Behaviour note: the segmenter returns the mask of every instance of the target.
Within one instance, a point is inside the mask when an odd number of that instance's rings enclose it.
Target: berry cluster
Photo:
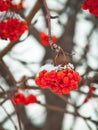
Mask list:
[[[18,19],[20,18],[15,18],[7,17],[5,20],[1,21],[0,22],[0,38],[2,39],[6,39],[4,40],[8,39],[12,42],[17,40],[22,33],[24,33],[24,32],[28,27],[26,21],[22,20]]]
[[[12,2],[12,0],[0,0],[0,11],[8,11],[10,9],[15,9],[22,10],[23,8],[23,4],[22,0],[18,3],[17,4]]]
[[[98,0],[85,0],[84,3],[83,1],[81,5],[84,10],[87,10],[88,9],[90,13],[91,13],[96,16],[98,16]]]
[[[71,91],[69,90],[76,90],[78,87],[78,83],[81,79],[79,73],[74,71],[72,68],[65,66],[67,67],[62,67],[58,69],[54,67],[54,70],[52,67],[52,70],[50,70],[44,69],[40,71],[38,76],[37,76],[35,80],[36,84],[40,86],[40,87],[44,89],[44,88],[48,88],[52,90],[52,91],[57,93],[60,94],[67,94]]]
[[[31,94],[27,96],[26,96],[22,93],[15,93],[12,99],[13,103],[16,104],[22,104],[27,105],[32,103],[36,103],[37,101],[37,100],[36,96],[35,96]]]
[[[23,1],[21,1],[17,4],[13,3],[11,3],[11,7],[10,8],[20,11],[24,9],[23,6]]]
[[[40,34],[40,40],[43,45],[47,46],[51,45],[49,44],[48,35],[46,33],[42,32],[40,32],[39,36]],[[55,35],[53,35],[52,38],[53,43],[55,43],[57,39]]]
[[[7,0],[3,1],[5,0],[0,0],[0,11],[7,11],[10,7],[10,0]]]

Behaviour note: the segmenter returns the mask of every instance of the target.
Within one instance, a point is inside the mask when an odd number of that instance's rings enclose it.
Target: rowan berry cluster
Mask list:
[[[17,40],[18,39],[20,35],[24,33],[24,31],[26,31],[28,27],[26,21],[22,20],[20,20],[20,19],[16,17],[17,18],[13,17],[8,17],[4,20],[0,21],[0,38],[2,39],[6,39],[4,40],[8,39],[12,42]]]
[[[98,0],[85,0],[84,3],[83,1],[81,5],[84,10],[89,10],[89,12],[96,16],[98,16]]]
[[[69,90],[76,90],[78,87],[78,83],[81,79],[79,73],[74,71],[71,67],[66,67],[68,66],[61,67],[59,66],[55,67],[51,65],[48,66],[51,66],[47,69],[46,65],[44,69],[44,65],[43,68],[39,73],[40,74],[36,77],[35,81],[38,86],[39,84],[39,87],[44,88],[42,89],[48,88],[54,92],[58,94],[67,94],[71,91]]]
[[[40,32],[39,36],[40,34],[40,40],[43,45],[47,46],[51,45],[49,44],[48,35],[46,33],[42,32]],[[52,39],[53,43],[55,43],[57,39],[55,35],[52,35]]]
[[[35,96],[31,94],[27,96],[26,96],[22,93],[15,93],[12,99],[13,103],[16,104],[22,104],[27,105],[32,103],[36,103],[37,101],[37,100],[36,96]]]
[[[28,27],[26,21],[22,19],[19,15],[12,11],[16,10],[18,11],[22,9],[23,9],[23,0],[19,0],[21,1],[17,3],[14,2],[16,1],[10,0],[0,0],[0,38],[5,40],[9,39],[12,42],[17,40],[21,34],[25,33],[24,32]]]
[[[10,9],[15,9],[22,10],[23,8],[23,4],[22,0],[18,3],[15,3],[11,0],[0,0],[0,11],[8,11]]]

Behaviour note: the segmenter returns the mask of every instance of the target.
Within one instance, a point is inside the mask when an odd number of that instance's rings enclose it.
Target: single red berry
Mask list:
[[[25,100],[25,97],[23,93],[15,93],[12,99],[13,103],[16,104],[24,104]]]
[[[25,96],[25,100],[24,104],[27,105],[32,103],[36,103],[37,101],[37,100],[36,96],[35,96],[31,94],[29,95],[26,97]]]

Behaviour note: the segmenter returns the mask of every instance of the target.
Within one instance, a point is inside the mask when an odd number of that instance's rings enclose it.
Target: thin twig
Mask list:
[[[8,98],[5,98],[1,103],[0,101],[0,106],[7,101]]]
[[[62,108],[60,108],[60,107],[47,104],[43,104],[40,102],[38,102],[38,104],[46,108],[54,111],[61,112],[73,115],[73,116],[77,116],[87,121],[89,121],[95,124],[96,125],[98,125],[98,121],[92,120],[91,118],[87,117],[85,117],[81,115],[77,112],[75,111],[76,112],[71,112]]]
[[[3,105],[2,107],[3,109],[12,123],[15,129],[15,130],[19,130],[18,129],[16,125],[9,114],[8,113],[4,107]]]
[[[47,24],[48,28],[48,39],[51,47],[52,43],[53,45],[51,34],[51,17],[50,12],[47,5],[46,0],[42,0],[44,9],[45,9],[46,15]]]
[[[1,89],[7,96],[11,101],[15,110],[17,116],[19,127],[20,130],[22,130],[21,124],[20,120],[19,115],[14,104],[13,103],[10,95],[8,94],[10,93],[6,93],[6,91],[0,86]]]

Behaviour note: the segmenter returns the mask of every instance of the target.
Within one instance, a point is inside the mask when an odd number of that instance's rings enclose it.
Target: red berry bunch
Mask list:
[[[83,1],[81,5],[84,10],[87,10],[88,9],[90,13],[91,13],[96,16],[98,16],[98,0],[85,0],[84,3]]]
[[[36,78],[35,80],[36,84],[40,86],[40,87],[44,89],[47,88],[51,89],[52,91],[57,93],[58,94],[67,94],[71,91],[69,90],[76,90],[78,87],[78,83],[81,79],[79,73],[74,71],[72,68],[68,67],[63,67],[65,68],[62,68],[58,70],[57,69],[49,70],[45,69],[39,72],[39,74]]]
[[[15,93],[12,99],[13,103],[16,104],[23,104],[27,105],[32,103],[36,103],[37,101],[37,100],[36,96],[35,96],[31,94],[27,96],[26,96],[22,93]]]
[[[0,11],[8,11],[9,9],[13,9],[22,10],[23,8],[23,1],[22,0],[18,3],[16,4],[15,2],[14,4],[12,0],[0,0]]]
[[[6,11],[10,8],[10,4],[11,0],[0,0],[0,11]]]
[[[47,46],[51,45],[49,44],[48,35],[46,33],[42,32],[40,32],[39,36],[40,34],[40,40],[43,45]],[[55,43],[57,39],[55,35],[53,35],[52,38],[53,43]]]
[[[24,31],[26,31],[28,27],[26,21],[22,20],[18,19],[20,18],[15,18],[7,17],[5,20],[1,21],[0,22],[0,38],[3,39],[8,39],[12,42],[17,40],[18,39],[20,35],[24,33]]]

